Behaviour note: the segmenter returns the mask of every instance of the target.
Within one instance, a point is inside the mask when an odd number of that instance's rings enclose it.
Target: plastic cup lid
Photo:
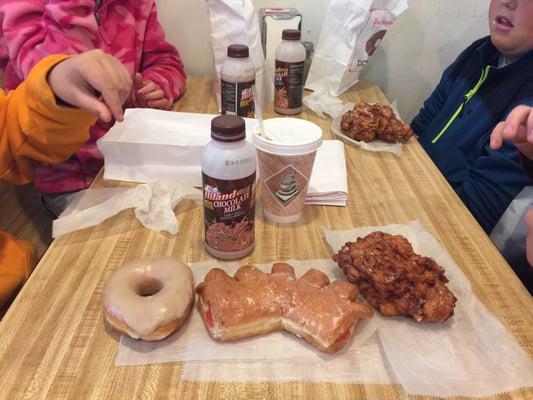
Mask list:
[[[322,131],[319,126],[309,121],[297,118],[272,118],[264,121],[265,136],[259,135],[259,125],[254,128],[253,142],[255,147],[260,150],[266,152],[279,155],[286,155],[290,156],[307,154],[317,150],[322,143]]]

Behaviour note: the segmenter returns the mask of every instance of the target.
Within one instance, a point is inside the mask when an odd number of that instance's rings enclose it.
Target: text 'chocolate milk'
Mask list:
[[[202,168],[205,246],[208,252],[217,258],[226,259],[234,259],[241,258],[252,252],[255,247],[255,202],[256,156],[252,145],[245,141],[245,123],[242,118],[230,115],[224,115],[213,119],[211,125],[211,142],[206,145],[202,158]]]

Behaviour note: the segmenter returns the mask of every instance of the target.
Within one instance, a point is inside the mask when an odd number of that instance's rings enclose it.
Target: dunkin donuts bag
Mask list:
[[[331,0],[320,35],[305,87],[315,91],[330,91],[337,96],[353,86],[359,79],[360,71],[367,65],[368,57],[372,55],[390,27],[396,20],[398,16],[408,8],[407,0]]]

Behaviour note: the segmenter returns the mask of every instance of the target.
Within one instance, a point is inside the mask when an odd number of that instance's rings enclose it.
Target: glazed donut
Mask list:
[[[107,281],[103,291],[103,299],[105,320],[116,330],[133,338],[149,341],[161,340],[170,335],[180,327],[190,313],[194,300],[194,293],[192,273],[188,265],[168,257],[151,257],[134,260],[125,264],[116,270]]]
[[[356,323],[362,318],[371,318],[373,314],[371,307],[367,304],[357,300],[358,291],[349,282],[337,281],[332,283],[324,273],[316,269],[310,269],[297,280],[293,267],[285,263],[277,263],[272,266],[270,275],[253,266],[241,266],[231,278],[224,270],[217,268],[210,270],[196,289],[199,296],[198,307],[208,331],[212,338],[217,341],[233,341],[283,329],[300,337],[323,352],[333,353],[341,349],[350,340]]]

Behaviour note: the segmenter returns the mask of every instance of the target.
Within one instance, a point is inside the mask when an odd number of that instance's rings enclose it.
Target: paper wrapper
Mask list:
[[[210,339],[196,310],[185,327],[164,341],[157,343],[140,342],[122,336],[115,365],[147,364],[161,362],[185,361],[181,379],[199,381],[305,381],[362,384],[401,384],[408,394],[444,397],[464,395],[476,397],[492,395],[520,388],[533,386],[533,363],[515,340],[475,296],[466,277],[439,243],[417,221],[407,225],[395,225],[340,231],[325,231],[326,239],[335,252],[346,242],[376,230],[403,235],[412,243],[416,252],[433,258],[445,268],[450,288],[458,299],[454,317],[443,324],[418,324],[406,318],[385,318],[377,314],[371,321],[360,321],[353,342],[336,355],[330,356],[319,352],[301,340],[286,333],[276,333],[232,343],[216,343]],[[312,261],[288,261],[295,269],[299,277],[309,267],[319,268],[331,277],[342,278],[342,271],[331,260]],[[191,264],[196,283],[202,280],[209,268],[222,265],[229,272],[235,272],[238,263],[225,264],[212,262]],[[377,325],[377,333],[364,340],[371,333],[374,321]]]
[[[420,324],[404,317],[390,318],[382,317],[377,313],[378,332],[385,356],[392,369],[394,375],[408,394],[445,397],[452,396],[488,396],[520,388],[533,386],[533,362],[512,336],[506,330],[496,317],[491,314],[473,293],[469,281],[447,252],[443,249],[434,237],[416,221],[406,225],[392,225],[378,228],[374,227],[357,229],[346,231],[325,231],[325,237],[332,249],[336,252],[347,242],[377,230],[392,234],[401,234],[410,241],[416,253],[433,258],[445,269],[445,273],[450,282],[448,286],[458,298],[454,315],[447,321],[443,323]]]
[[[353,343],[347,352],[331,357],[308,356],[270,360],[244,360],[194,361],[186,362],[183,368],[182,379],[190,381],[227,382],[253,382],[274,381],[285,382],[298,381],[321,382],[344,384],[393,384],[392,372],[386,361],[383,360],[378,337],[375,333],[363,344],[354,348]]]
[[[335,115],[332,120],[331,132],[346,142],[357,146],[365,150],[376,152],[390,152],[400,157],[402,150],[402,143],[390,143],[380,140],[375,140],[371,142],[357,141],[352,139],[343,133],[340,128],[342,115],[348,111],[353,109],[355,103],[346,103],[339,113]],[[393,107],[395,114],[399,118],[397,110]]]
[[[121,337],[115,365],[133,365],[163,362],[185,361],[184,379],[213,380],[259,380],[263,379],[302,380],[302,371],[308,369],[309,379],[328,380],[332,379],[351,380],[346,374],[353,375],[354,369],[371,382],[380,382],[388,376],[381,360],[380,352],[374,332],[376,327],[374,319],[358,321],[351,342],[339,352],[333,355],[324,354],[297,337],[287,332],[276,332],[236,342],[219,343],[210,338],[199,313],[195,307],[186,325],[177,332],[161,342],[144,342],[125,337]],[[296,261],[291,260],[287,261],[295,268],[296,275],[300,276],[311,267],[319,269],[327,274],[331,280],[342,278],[342,273],[333,260]],[[211,268],[221,267],[232,275],[242,264],[210,261],[191,264],[195,283],[200,283]],[[257,266],[266,272],[270,272],[272,263]],[[248,363],[253,363],[258,369],[250,368]],[[367,346],[366,341],[371,337],[371,345]],[[242,377],[235,373],[239,370],[243,372]],[[231,365],[229,370],[220,366]],[[309,370],[310,363],[316,367]],[[360,365],[354,364],[353,360],[357,360]],[[280,363],[286,367],[280,370]],[[189,361],[209,361],[191,363]],[[346,373],[339,373],[339,368]],[[330,374],[324,374],[328,369]]]

